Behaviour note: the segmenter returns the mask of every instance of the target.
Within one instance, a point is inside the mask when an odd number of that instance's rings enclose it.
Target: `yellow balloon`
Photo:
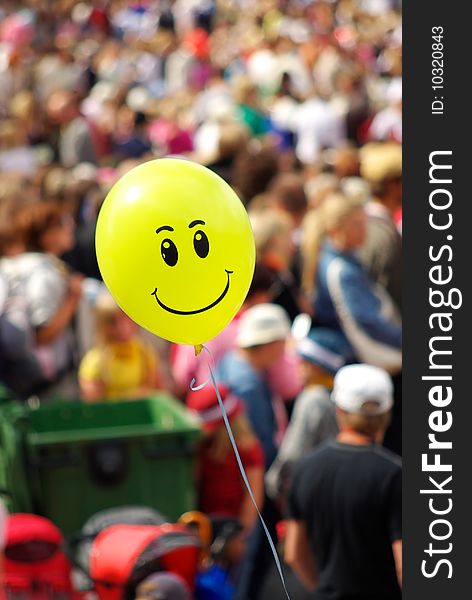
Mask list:
[[[124,175],[110,190],[99,213],[96,232],[96,247],[98,262],[105,284],[123,311],[140,325],[161,337],[177,343],[199,345],[216,336],[234,317],[245,298],[253,276],[255,261],[254,238],[246,210],[232,188],[212,171],[198,164],[183,159],[165,158],[150,161],[136,167]]]

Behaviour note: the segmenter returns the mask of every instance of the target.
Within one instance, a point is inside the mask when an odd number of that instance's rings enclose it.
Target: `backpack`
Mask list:
[[[64,539],[58,528],[50,521],[43,517],[31,514],[18,513],[8,516],[6,526],[6,534],[4,554],[4,585],[6,596],[9,600],[71,600],[75,598],[71,582],[71,565],[62,549]]]
[[[136,588],[140,582],[153,573],[164,571],[173,573],[181,577],[193,591],[197,571],[200,549],[199,541],[185,525],[166,523],[160,525],[113,525],[103,530],[94,540],[90,557],[90,577],[94,582],[96,591],[100,600],[134,600]]]

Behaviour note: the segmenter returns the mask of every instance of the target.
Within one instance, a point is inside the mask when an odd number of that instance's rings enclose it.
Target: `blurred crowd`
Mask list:
[[[253,282],[239,314],[219,336],[207,344],[213,355],[221,395],[250,484],[273,538],[285,539],[287,562],[307,589],[319,584],[319,595],[305,595],[300,584],[293,598],[399,598],[398,576],[398,464],[388,449],[361,456],[355,448],[382,444],[401,455],[402,86],[401,0],[24,0],[0,4],[0,383],[21,401],[81,400],[88,402],[143,398],[163,389],[183,401],[200,420],[205,435],[197,458],[200,511],[237,522],[229,537],[239,539],[222,563],[231,576],[213,597],[202,578],[199,598],[256,600],[283,593],[270,591],[271,555],[255,509],[242,482],[213,389],[188,390],[192,377],[199,383],[207,378],[206,358],[190,347],[173,345],[143,331],[122,312],[102,284],[93,245],[97,215],[109,189],[124,173],[145,160],[172,155],[196,161],[215,171],[235,189],[248,211],[256,240],[257,260]],[[191,598],[169,581],[154,585],[139,588],[138,598]],[[334,496],[316,505],[321,513],[313,515],[307,483],[331,489]],[[350,501],[366,538],[351,529],[340,533]],[[329,439],[346,448],[324,446],[311,466],[305,457]],[[339,498],[341,482],[349,490],[363,487],[364,497]],[[333,380],[355,364],[362,370],[340,379],[338,392],[332,395]],[[314,546],[310,538],[313,525],[326,527]],[[360,549],[356,560],[337,545]],[[388,530],[379,542],[368,527]],[[284,516],[289,519],[286,532],[276,528]],[[336,464],[344,475],[332,485]],[[321,474],[316,482],[308,473],[310,468]],[[328,595],[339,582],[338,595]]]

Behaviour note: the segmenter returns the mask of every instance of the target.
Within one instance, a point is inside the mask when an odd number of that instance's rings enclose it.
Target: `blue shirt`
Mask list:
[[[272,401],[271,392],[266,378],[263,373],[256,371],[247,360],[236,351],[232,351],[225,355],[221,360],[217,368],[217,379],[228,386],[233,393],[243,400],[246,413],[252,427],[264,450],[266,469],[270,466],[277,453],[277,447],[275,442],[276,422]]]
[[[317,325],[332,328],[343,332],[357,359],[389,369],[398,360],[401,366],[402,331],[400,319],[392,301],[386,292],[371,280],[358,259],[353,253],[340,252],[327,242],[323,246],[320,256],[317,278],[317,296],[315,302],[315,312]]]
[[[234,587],[230,580],[228,571],[219,565],[213,565],[206,571],[204,571],[197,574],[195,594],[196,600],[232,600],[234,593]]]

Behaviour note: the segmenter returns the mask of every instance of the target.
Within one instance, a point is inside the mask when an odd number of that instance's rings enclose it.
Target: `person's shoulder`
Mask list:
[[[333,448],[330,440],[329,440],[322,443],[314,449],[310,450],[293,465],[293,475],[292,480],[294,489],[303,486],[310,485],[315,481],[311,474],[323,472],[326,467],[331,464],[331,457],[333,454]]]
[[[297,470],[302,470],[311,468],[313,465],[322,464],[326,462],[327,457],[334,454],[335,452],[333,445],[333,441],[334,440],[330,439],[323,442],[315,448],[307,452],[300,460],[297,465]]]
[[[402,461],[401,457],[384,447],[379,445],[373,446],[372,453],[378,460],[386,465],[390,465],[394,469],[402,469]]]
[[[227,377],[237,380],[239,378],[250,379],[254,379],[256,374],[254,370],[248,362],[235,350],[231,350],[222,356],[217,369],[218,373],[223,374]]]
[[[132,341],[135,347],[147,360],[156,361],[158,357],[157,353],[154,347],[150,341],[139,336],[136,336]]]
[[[309,408],[330,406],[333,404],[328,389],[321,385],[315,385],[304,388],[296,398],[296,406],[305,411],[311,410]]]
[[[241,447],[240,452],[241,458],[244,464],[254,467],[264,465],[264,454],[263,449],[261,445],[257,439],[256,439],[254,443],[246,447]]]
[[[83,357],[80,362],[79,369],[79,377],[84,380],[91,379],[95,379],[101,371],[103,360],[104,353],[103,348],[96,346],[89,349]]]
[[[253,371],[247,363],[241,358],[237,352],[233,350],[228,352],[222,357],[217,366],[215,375],[218,381],[228,386],[234,393],[239,394],[249,393],[256,383],[257,379]]]

